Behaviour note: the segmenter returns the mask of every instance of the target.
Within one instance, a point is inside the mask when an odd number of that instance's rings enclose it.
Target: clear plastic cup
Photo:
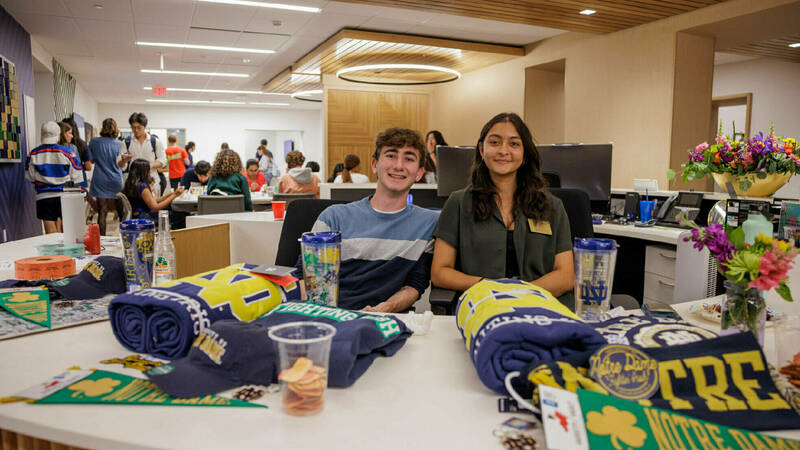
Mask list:
[[[291,415],[303,416],[319,413],[324,406],[324,393],[327,386],[330,345],[336,330],[332,325],[316,322],[292,322],[271,327],[268,334],[277,347],[280,368],[278,377],[283,395],[282,403],[284,411]]]
[[[335,307],[338,303],[338,297],[339,275],[341,255],[341,232],[306,232],[301,237],[301,250],[303,265],[303,273],[307,299],[312,302]]]
[[[777,365],[779,368],[792,363],[796,354],[800,354],[800,314],[791,314],[781,313],[775,319],[775,346],[777,350]]]
[[[583,238],[575,238],[573,250],[575,277],[575,308],[576,314],[586,321],[598,321],[603,320],[605,313],[609,310],[617,253],[616,242],[611,239]]]

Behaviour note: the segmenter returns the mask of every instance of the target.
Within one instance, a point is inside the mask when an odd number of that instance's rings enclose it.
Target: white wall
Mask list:
[[[128,105],[100,103],[98,107],[100,122],[107,117],[114,118],[120,128],[128,128],[128,118],[133,111],[144,112],[148,118],[148,128],[186,128],[186,140],[195,142],[196,148],[193,157],[194,161],[205,160],[212,162],[222,142],[226,142],[241,155],[243,164],[247,159],[255,157],[256,147],[246,148],[248,130],[301,131],[303,135],[303,148],[298,147],[306,157],[306,161],[313,160],[323,164],[321,115],[320,110],[305,110],[193,106],[137,105],[132,104]],[[269,149],[276,155],[282,155],[282,142],[269,142]],[[285,173],[285,162],[279,161],[279,167]]]
[[[735,94],[753,93],[751,112],[751,135],[761,131],[768,133],[771,121],[774,125],[776,134],[800,139],[800,113],[798,109],[800,102],[800,64],[768,58],[763,58],[741,62],[717,65],[714,72],[713,97]],[[800,176],[794,176],[789,183],[775,194],[780,197],[800,198]],[[745,126],[737,121],[737,129]]]

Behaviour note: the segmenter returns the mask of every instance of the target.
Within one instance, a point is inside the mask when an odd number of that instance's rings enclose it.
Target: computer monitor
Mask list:
[[[437,196],[442,197],[449,196],[451,192],[464,188],[470,184],[470,178],[471,168],[474,158],[475,150],[475,146],[436,146],[437,163],[436,167],[437,175]]]
[[[611,184],[612,144],[558,144],[537,146],[542,162],[541,171],[546,172],[556,172],[560,176],[562,188],[576,188],[585,191],[593,202],[607,202],[610,196]]]

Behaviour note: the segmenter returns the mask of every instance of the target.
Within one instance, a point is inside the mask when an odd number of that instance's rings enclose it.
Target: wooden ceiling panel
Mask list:
[[[483,19],[524,24],[579,32],[600,33],[608,33],[677,15],[722,2],[726,0],[535,0],[338,0],[343,2],[411,9]],[[577,13],[585,9],[594,9],[596,13],[588,17]]]
[[[314,89],[322,89],[320,75],[301,78],[296,74],[335,74],[341,69],[358,66],[390,63],[438,66],[464,73],[525,55],[523,47],[479,43],[401,34],[344,29],[327,40],[293,65],[264,85],[262,91],[289,93],[310,89],[310,83],[316,83]],[[407,84],[414,82],[431,83],[452,79],[453,75],[439,71],[412,69],[381,69],[353,74],[352,78],[374,83],[397,81]]]
[[[800,34],[795,34],[790,36],[762,41],[738,46],[723,50],[726,52],[752,56],[758,56],[776,58],[793,62],[800,63],[800,47],[794,48],[788,46],[791,44],[800,43]]]

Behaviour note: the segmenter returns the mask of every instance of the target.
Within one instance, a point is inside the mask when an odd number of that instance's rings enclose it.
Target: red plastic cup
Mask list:
[[[285,211],[285,207],[286,205],[285,201],[272,201],[272,209],[274,217],[274,220],[283,220]]]

